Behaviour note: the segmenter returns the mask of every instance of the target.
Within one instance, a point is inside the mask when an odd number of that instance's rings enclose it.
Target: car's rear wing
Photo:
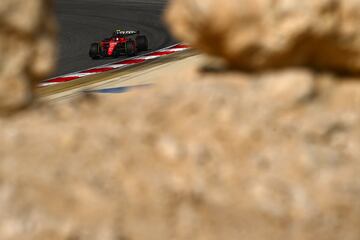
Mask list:
[[[139,31],[116,31],[115,34],[118,35],[124,35],[122,36],[127,35],[133,35],[138,34],[141,32]]]

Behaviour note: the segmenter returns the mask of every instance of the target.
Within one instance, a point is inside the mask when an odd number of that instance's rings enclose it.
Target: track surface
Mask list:
[[[161,20],[162,14],[168,0],[55,0],[56,6],[56,12],[60,27],[58,70],[52,76],[56,76],[89,68],[115,61],[114,59],[98,60],[93,60],[89,58],[88,51],[90,44],[110,35],[114,29],[131,30],[139,30],[149,38],[150,50],[156,50],[170,45],[176,42],[169,34]]]

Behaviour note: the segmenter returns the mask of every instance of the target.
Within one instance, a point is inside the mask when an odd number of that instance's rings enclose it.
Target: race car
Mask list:
[[[140,31],[127,31],[117,30],[113,32],[112,37],[104,39],[100,42],[94,43],[91,44],[89,52],[89,56],[93,59],[97,59],[107,57],[118,57],[122,55],[129,56],[135,56],[139,52],[148,50],[148,40],[146,36],[140,35]]]

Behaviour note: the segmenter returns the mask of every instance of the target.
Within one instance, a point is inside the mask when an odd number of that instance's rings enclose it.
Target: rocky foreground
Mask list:
[[[304,0],[300,1],[290,0],[228,0],[224,1],[206,0],[173,0],[167,16],[168,21],[172,22],[172,29],[175,34],[199,49],[227,60],[231,66],[242,70],[259,71],[271,68],[285,68],[291,66],[306,66],[312,68],[359,74],[360,70],[360,33],[358,27],[360,23],[360,0]]]
[[[0,119],[0,240],[124,240],[157,240],[162,239],[195,240],[242,239],[261,240],[265,239],[314,240],[358,240],[360,236],[360,148],[360,86],[359,77],[353,74],[356,64],[351,65],[341,61],[336,66],[331,63],[321,65],[323,71],[317,71],[320,65],[307,62],[294,64],[293,55],[287,54],[289,65],[266,65],[267,60],[253,68],[233,61],[227,55],[219,54],[205,41],[190,39],[180,31],[177,36],[222,59],[214,60],[204,56],[202,63],[180,70],[163,72],[163,80],[156,87],[127,94],[101,98],[86,96],[71,103],[52,106],[35,106],[29,110]],[[220,2],[233,8],[246,7],[256,12],[257,8],[276,7],[284,8],[284,15],[292,18],[295,5],[306,5],[309,14],[316,12],[320,4],[330,1],[227,1]],[[192,23],[192,8],[185,8],[191,1],[175,0],[170,7],[168,19],[172,27],[187,29]],[[220,1],[194,1],[201,13],[195,15],[201,20]],[[334,7],[355,6],[356,1],[333,1]],[[360,15],[341,15],[345,18],[360,22]],[[236,34],[253,39],[252,35],[238,28]],[[219,10],[212,13],[214,19],[225,17]],[[248,17],[246,21],[250,24],[256,24],[258,18]],[[264,28],[272,38],[275,26]],[[318,51],[318,59],[325,58],[327,51]],[[356,62],[355,44],[350,57]],[[200,28],[195,31],[199,36],[206,33]],[[319,14],[318,19],[326,23],[327,19]],[[241,17],[230,21],[245,22]],[[268,59],[259,53],[258,59]],[[241,53],[232,59],[241,59]],[[283,51],[292,52],[284,46]],[[272,48],[273,42],[269,41],[268,45]]]
[[[50,74],[54,67],[56,49],[55,51],[56,29],[55,20],[52,13],[53,8],[53,4],[51,0],[1,0],[0,7],[0,50],[1,54],[0,63],[0,112],[11,111],[21,108],[30,104],[33,99],[34,93],[34,89],[39,81],[45,79],[48,74]]]

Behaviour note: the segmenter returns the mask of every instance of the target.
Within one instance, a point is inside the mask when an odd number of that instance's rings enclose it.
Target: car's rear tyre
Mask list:
[[[133,56],[137,55],[136,54],[136,45],[134,41],[129,41],[125,43],[125,54],[130,57]]]
[[[100,45],[98,43],[95,43],[91,44],[89,51],[89,56],[93,59],[99,59],[101,55],[100,54]]]
[[[142,35],[141,36],[137,36],[136,38],[137,48],[139,51],[147,51],[148,49],[148,40],[146,36]]]

